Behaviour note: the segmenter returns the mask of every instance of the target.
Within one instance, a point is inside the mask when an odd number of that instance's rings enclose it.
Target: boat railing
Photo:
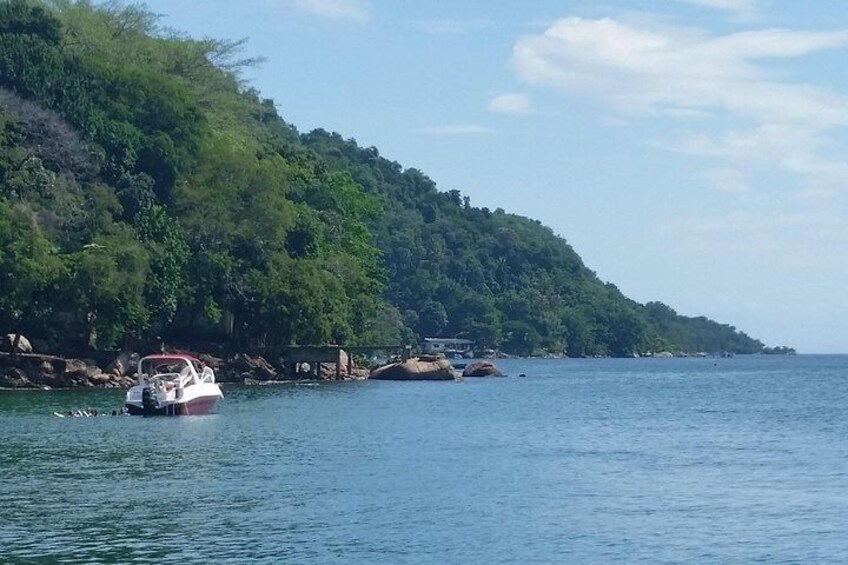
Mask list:
[[[215,379],[214,372],[210,367],[204,367],[202,375],[200,377],[200,381],[204,383],[215,383]]]

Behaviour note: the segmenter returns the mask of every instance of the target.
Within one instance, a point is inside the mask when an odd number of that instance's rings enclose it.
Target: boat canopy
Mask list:
[[[215,383],[214,371],[194,356],[179,353],[177,354],[157,354],[146,356],[139,361],[138,370],[139,382],[145,382],[149,379],[156,379],[168,382],[181,382],[185,385],[196,382]]]
[[[198,374],[202,373],[204,369],[202,362],[195,358],[189,356],[177,355],[153,355],[142,358],[139,363],[139,372],[150,376],[161,375]]]

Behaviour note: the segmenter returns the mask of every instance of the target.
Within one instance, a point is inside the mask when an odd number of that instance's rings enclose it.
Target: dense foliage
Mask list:
[[[442,192],[422,173],[382,158],[377,150],[320,130],[302,136],[278,116],[273,103],[240,83],[238,69],[254,61],[238,59],[240,42],[189,39],[158,28],[156,18],[140,5],[112,3],[96,6],[86,0],[3,0],[0,9],[0,329],[14,328],[51,343],[71,343],[107,348],[133,342],[217,340],[235,347],[256,348],[271,344],[397,342],[438,335],[471,338],[482,348],[500,348],[518,354],[621,355],[662,350],[760,352],[764,345],[731,328],[702,318],[684,318],[660,303],[639,305],[596,278],[567,243],[537,222],[503,212],[472,207],[457,191]]]
[[[318,152],[337,170],[349,171],[368,193],[380,196],[385,213],[372,219],[370,225],[390,273],[385,297],[403,313],[404,321],[422,335],[450,335],[470,338],[483,347],[499,347],[517,354],[566,353],[570,355],[608,355],[619,356],[664,351],[705,352],[762,352],[763,344],[730,327],[702,318],[686,318],[659,302],[642,305],[624,297],[614,285],[602,283],[565,241],[537,221],[495,210],[476,208],[457,191],[439,192],[432,181],[416,169],[406,169],[381,157],[375,148],[359,148],[355,142],[320,130],[301,136],[304,144]]]

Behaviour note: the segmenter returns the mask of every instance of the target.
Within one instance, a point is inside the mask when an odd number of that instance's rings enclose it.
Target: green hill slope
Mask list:
[[[0,0],[0,289],[0,330],[17,328],[48,343],[106,346],[174,339],[190,343],[214,339],[242,349],[287,343],[360,343],[408,340],[435,335],[466,336],[483,346],[519,353],[566,352],[570,355],[627,355],[659,350],[761,352],[763,344],[729,327],[701,318],[684,318],[658,302],[640,306],[597,278],[565,241],[537,222],[503,212],[472,207],[457,191],[441,193],[423,173],[384,159],[376,151],[322,130],[302,135],[278,116],[273,104],[239,82],[239,42],[188,39],[159,29],[154,16],[136,5],[93,7],[88,2]]]
[[[369,222],[390,273],[385,297],[402,311],[405,322],[422,335],[449,335],[467,337],[486,347],[502,347],[514,353],[566,352],[570,355],[605,355],[624,356],[652,351],[727,351],[751,353],[763,351],[763,344],[728,326],[702,318],[685,318],[659,302],[644,306],[626,298],[614,285],[602,283],[566,242],[537,221],[496,210],[474,208],[458,191],[438,192],[434,183],[420,172],[381,158],[375,148],[362,148],[338,135],[318,130],[302,136],[302,141],[339,170],[349,171],[368,193],[380,196],[385,212]]]

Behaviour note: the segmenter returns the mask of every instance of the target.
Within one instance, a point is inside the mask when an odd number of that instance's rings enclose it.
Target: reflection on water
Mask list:
[[[85,406],[111,411],[121,405],[122,392],[1,392],[0,400],[0,562],[137,563],[159,562],[424,563],[641,562],[844,562],[848,557],[848,539],[842,534],[848,511],[848,437],[846,357],[649,360],[511,360],[500,363],[511,374],[527,373],[528,378],[482,379],[453,383],[403,383],[377,382],[228,387],[218,415],[186,418],[52,418],[50,413]]]

